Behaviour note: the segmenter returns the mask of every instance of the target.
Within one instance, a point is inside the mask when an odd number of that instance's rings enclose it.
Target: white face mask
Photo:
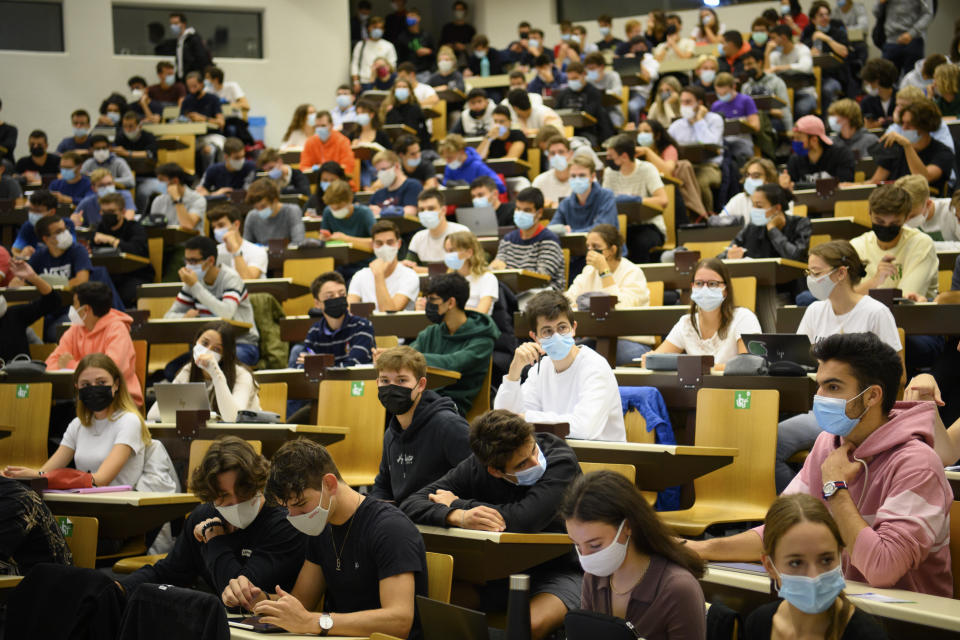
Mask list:
[[[687,120],[691,120],[695,117],[696,113],[696,108],[691,105],[681,105],[680,108],[681,117]]]
[[[388,264],[392,263],[396,259],[398,251],[398,246],[382,245],[382,246],[374,248],[374,253],[377,258]]]
[[[200,357],[206,354],[210,354],[212,358],[212,362],[217,364],[221,361],[222,355],[214,351],[213,351],[201,344],[197,343],[193,349],[193,353],[194,361],[197,362]]]
[[[351,207],[347,206],[339,209],[330,208],[331,214],[337,219],[344,219],[349,216]]]
[[[826,300],[831,294],[837,283],[833,281],[830,277],[834,270],[817,277],[807,275],[807,287],[811,294],[818,300]]]
[[[599,577],[611,576],[623,564],[627,553],[630,537],[623,543],[619,543],[618,539],[626,522],[624,519],[620,525],[610,545],[596,552],[586,555],[581,555],[578,549],[577,553],[580,563],[585,572]]]
[[[57,234],[56,238],[56,242],[57,246],[60,250],[65,250],[71,247],[73,243],[73,238],[69,230],[64,230]]]
[[[452,70],[454,65],[453,61],[444,59],[438,61],[438,70],[443,74],[448,74]]]
[[[224,519],[233,526],[241,529],[245,529],[255,520],[258,515],[263,502],[263,497],[258,494],[251,499],[234,505],[224,506],[214,505],[217,510]]]
[[[7,309],[7,302],[4,295],[0,294],[0,318],[3,318],[5,316]]]
[[[109,149],[95,149],[92,153],[94,159],[99,163],[103,163],[109,158],[110,154]]]
[[[295,516],[288,515],[287,518],[291,525],[303,533],[310,536],[317,536],[321,534],[325,528],[333,505],[333,497],[331,497],[329,506],[326,509],[322,508],[322,492],[320,501],[315,509],[309,512]]]
[[[68,310],[68,318],[72,326],[83,326],[84,322],[82,316],[80,316],[79,312],[74,306],[70,306]]]
[[[377,171],[377,176],[379,181],[384,187],[388,188],[392,186],[396,179],[396,174],[394,168],[390,168]]]

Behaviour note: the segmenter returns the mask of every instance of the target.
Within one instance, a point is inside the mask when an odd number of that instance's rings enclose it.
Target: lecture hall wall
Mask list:
[[[127,92],[126,79],[135,73],[155,82],[154,66],[160,56],[122,56],[113,54],[111,0],[64,0],[65,53],[0,52],[0,96],[4,103],[0,118],[19,126],[18,154],[25,153],[27,132],[35,128],[45,128],[53,145],[70,132],[69,113],[80,105],[93,113],[112,90]],[[347,77],[349,52],[348,10],[357,0],[207,0],[194,6],[263,10],[263,59],[218,58],[228,78],[238,81],[249,94],[253,115],[267,117],[266,144],[278,145],[296,105],[310,100],[320,108],[329,108],[336,86]],[[469,0],[471,18],[481,32],[487,33],[495,46],[502,46],[515,36],[517,23],[525,19],[545,30],[547,43],[559,40],[555,0]],[[939,11],[927,35],[938,50],[945,50],[952,39],[954,21],[960,17],[960,0],[939,0]],[[719,8],[720,22],[746,30],[763,9],[780,4],[770,1]],[[436,31],[449,17],[452,0],[408,0],[408,5],[420,8]],[[124,4],[183,7],[189,13],[190,2],[159,3],[155,0],[123,0]],[[697,21],[697,11],[680,11],[687,33]],[[383,13],[389,6],[388,0],[373,0],[374,12]],[[596,22],[584,23],[592,40],[598,37]],[[626,17],[614,20],[614,30],[621,38]],[[875,0],[866,0],[871,11]],[[802,6],[809,7],[809,0],[802,0]]]

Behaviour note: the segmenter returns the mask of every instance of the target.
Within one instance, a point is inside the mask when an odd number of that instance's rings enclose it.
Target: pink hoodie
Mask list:
[[[953,597],[953,588],[949,542],[949,513],[953,497],[940,460],[933,448],[934,404],[927,402],[897,402],[890,414],[890,420],[865,439],[854,453],[858,458],[868,460],[868,474],[860,473],[849,488],[850,495],[867,525],[858,534],[851,554],[844,553],[844,574],[847,579],[864,582],[876,587],[902,589],[939,596]],[[840,444],[840,438],[822,431],[799,473],[782,494],[807,493],[822,499],[821,464]],[[753,529],[762,537],[763,527]]]
[[[62,369],[75,369],[82,357],[95,353],[103,353],[111,357],[123,374],[129,392],[134,401],[141,407],[144,402],[140,384],[136,374],[135,352],[130,334],[130,329],[133,319],[125,313],[112,308],[108,313],[98,320],[91,332],[83,326],[72,326],[63,334],[57,347],[46,360],[47,370],[59,370],[58,362],[61,354],[68,353],[74,357]]]

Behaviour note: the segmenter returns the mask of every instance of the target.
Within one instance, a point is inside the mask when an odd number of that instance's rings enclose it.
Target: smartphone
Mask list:
[[[239,619],[232,619],[227,622],[230,626],[242,629],[251,630],[258,633],[281,633],[285,631],[282,627],[260,621],[260,616],[252,616]]]

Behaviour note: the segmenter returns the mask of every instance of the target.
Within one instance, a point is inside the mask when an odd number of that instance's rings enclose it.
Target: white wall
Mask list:
[[[151,83],[156,82],[155,63],[163,58],[155,56],[121,56],[113,54],[111,0],[64,0],[64,27],[65,53],[43,53],[0,51],[0,90],[4,105],[0,117],[19,128],[17,155],[25,154],[28,132],[38,127],[46,131],[53,146],[70,132],[69,113],[80,106],[96,113],[102,100],[114,90],[130,96],[125,82],[131,75],[142,75]],[[347,0],[204,0],[203,9],[222,7],[263,10],[264,59],[218,58],[215,62],[224,69],[227,79],[237,81],[248,95],[253,115],[267,117],[266,144],[279,144],[296,104],[309,101],[329,108],[336,88],[348,75],[349,36]],[[148,0],[123,0],[127,4],[171,6]],[[189,6],[181,5],[189,17]]]

